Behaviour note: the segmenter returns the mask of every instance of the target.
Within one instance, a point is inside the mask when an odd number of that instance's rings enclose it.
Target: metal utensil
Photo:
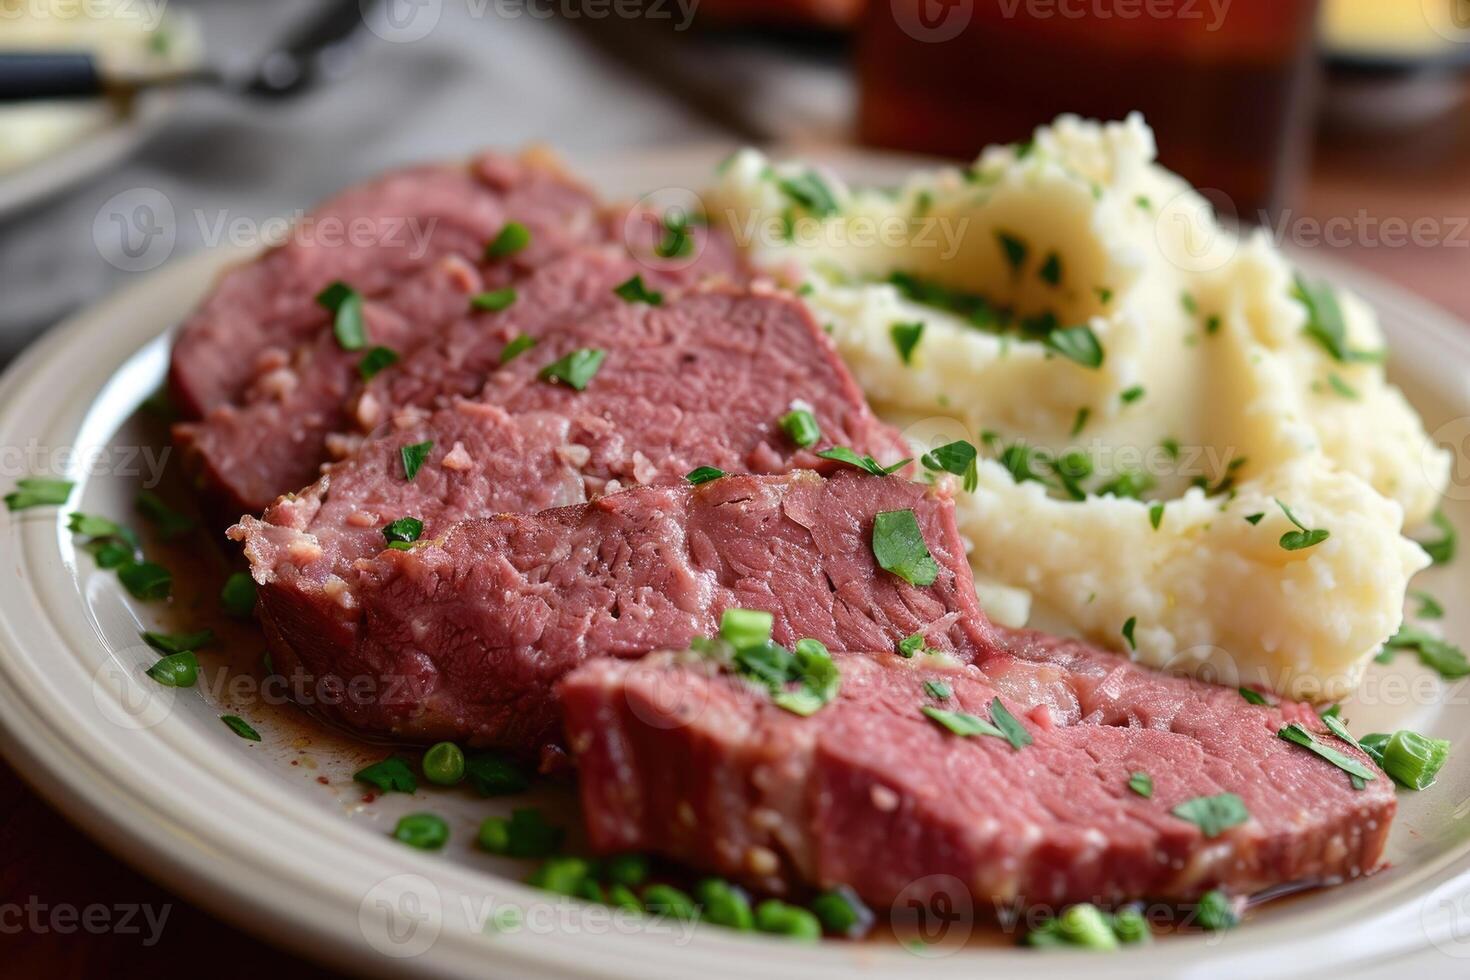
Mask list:
[[[334,0],[302,23],[245,73],[228,73],[213,65],[182,66],[170,65],[123,69],[111,67],[89,52],[0,52],[0,103],[52,99],[96,98],[102,96],[127,96],[144,89],[193,84],[211,85],[254,97],[277,98],[292,96],[341,73],[352,42],[377,0]]]

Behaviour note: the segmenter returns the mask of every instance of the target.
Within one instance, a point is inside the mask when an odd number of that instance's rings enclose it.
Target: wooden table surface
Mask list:
[[[37,797],[9,767],[0,762],[0,914],[0,973],[11,976],[192,978],[204,972],[219,978],[268,976],[274,980],[324,975],[322,971],[218,920],[113,858]],[[1338,137],[1319,146],[1307,192],[1284,226],[1299,245],[1314,234],[1314,222],[1347,215],[1357,230],[1332,247],[1339,257],[1399,283],[1470,321],[1470,199],[1470,125],[1463,114],[1423,135],[1379,142]],[[134,913],[139,933],[83,931],[70,918],[99,903],[118,916],[123,907],[149,908],[163,928],[153,943],[144,916]],[[1436,244],[1387,245],[1396,227],[1422,219],[1433,225]]]

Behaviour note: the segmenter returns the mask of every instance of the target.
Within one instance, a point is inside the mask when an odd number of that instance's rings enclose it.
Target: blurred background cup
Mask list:
[[[885,148],[971,159],[988,143],[1026,141],[1038,122],[1066,112],[1111,120],[1140,109],[1156,131],[1162,163],[1201,187],[1215,188],[1227,194],[1243,217],[1274,213],[1283,205],[1302,170],[1309,135],[1317,0],[872,0],[862,21],[856,45],[859,138]]]

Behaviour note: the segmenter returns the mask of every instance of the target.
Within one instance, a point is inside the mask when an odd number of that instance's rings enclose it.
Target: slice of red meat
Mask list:
[[[465,166],[431,165],[402,170],[352,187],[323,203],[298,222],[287,242],[226,273],[179,332],[171,363],[171,387],[178,410],[187,418],[197,418],[216,406],[236,402],[257,377],[271,371],[303,341],[321,333],[328,320],[314,298],[329,284],[340,279],[367,296],[377,296],[397,282],[452,255],[478,260],[485,246],[509,220],[521,221],[532,231],[530,247],[515,259],[532,267],[578,243],[603,237],[596,198],[550,163],[533,155],[517,159],[488,152]]]
[[[658,216],[631,209],[596,210],[594,199],[543,169],[494,158],[496,179],[478,191],[499,193],[499,220],[522,221],[531,231],[529,246],[505,258],[485,258],[484,247],[499,226],[476,239],[469,230],[486,231],[483,215],[436,244],[448,252],[424,267],[409,265],[390,248],[378,257],[386,272],[339,241],[333,266],[313,240],[312,258],[349,278],[344,281],[366,293],[365,316],[370,346],[388,347],[400,361],[381,372],[371,394],[364,395],[359,368],[367,350],[345,351],[334,336],[327,312],[317,306],[296,317],[259,326],[281,332],[255,359],[256,373],[235,396],[210,408],[202,419],[176,425],[173,438],[206,498],[206,509],[231,523],[241,512],[257,513],[277,497],[312,482],[333,450],[353,443],[332,436],[355,426],[370,407],[375,418],[444,400],[446,394],[472,395],[493,367],[511,327],[537,334],[551,321],[614,302],[613,286],[639,273],[653,289],[673,289],[710,277],[743,279],[743,265],[728,240],[701,227],[685,233],[687,255],[662,259],[656,254],[665,230]],[[410,173],[430,204],[453,192],[465,196],[466,215],[475,215],[477,198],[462,181],[450,183],[441,169]],[[180,338],[175,357],[192,362],[203,358],[196,336],[212,328],[213,298]],[[505,315],[473,309],[470,300],[481,291],[514,288],[518,298]],[[403,192],[391,182],[369,185],[368,190],[396,201]],[[341,210],[331,205],[303,225],[314,228]],[[272,269],[286,262],[278,248],[256,264]],[[400,375],[419,384],[384,383]],[[488,157],[474,173],[485,174]]]
[[[835,654],[843,681],[839,698],[806,719],[773,706],[768,694],[692,655],[655,654],[640,661],[593,661],[570,675],[559,687],[568,744],[577,766],[589,839],[597,850],[656,852],[778,895],[847,884],[877,908],[938,901],[991,913],[1007,907],[1159,899],[1187,901],[1214,887],[1247,893],[1291,882],[1326,883],[1359,876],[1377,867],[1395,808],[1393,785],[1381,772],[1359,792],[1341,769],[1275,734],[1288,721],[1322,733],[1322,725],[1306,705],[1252,706],[1232,690],[1153,672],[1077,642],[1012,636],[968,666],[921,654],[908,661],[892,654]],[[926,705],[988,718],[998,697],[1034,740],[1018,750],[1002,737],[955,735],[920,713]],[[1170,811],[1187,800],[1233,792],[1244,804],[1250,819],[1212,838]],[[1141,771],[1153,779],[1149,798],[1129,789],[1130,776]],[[1335,748],[1371,766],[1365,755],[1337,742]]]
[[[353,728],[416,738],[458,738],[533,755],[560,733],[552,685],[588,658],[639,655],[712,633],[726,607],[765,608],[775,613],[777,640],[813,636],[833,647],[891,648],[902,637],[921,631],[932,646],[967,659],[988,641],[948,499],[907,480],[842,472],[830,479],[801,470],[788,476],[731,476],[698,486],[641,487],[602,497],[588,504],[523,515],[509,514],[454,524],[405,551],[390,550],[335,567],[317,552],[322,538],[307,531],[318,504],[306,499],[271,525],[248,519],[231,532],[245,543],[261,591],[260,613],[278,665],[296,674],[306,687],[360,692],[322,709]],[[933,583],[921,589],[877,567],[870,540],[877,512],[912,509],[940,571]]]

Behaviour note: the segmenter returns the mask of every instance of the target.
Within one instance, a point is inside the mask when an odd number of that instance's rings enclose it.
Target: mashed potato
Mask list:
[[[853,191],[801,164],[774,165],[752,150],[731,158],[705,202],[711,219],[725,223],[759,264],[799,284],[880,413],[904,427],[918,452],[960,438],[983,448],[971,491],[958,494],[958,515],[986,609],[1002,623],[1034,622],[1075,632],[1157,666],[1313,698],[1338,698],[1356,686],[1366,659],[1399,627],[1407,582],[1428,560],[1402,529],[1429,517],[1448,478],[1449,455],[1430,446],[1416,413],[1383,376],[1383,339],[1370,309],[1351,296],[1299,277],[1262,232],[1241,239],[1219,224],[1208,201],[1154,163],[1153,135],[1137,116],[1104,126],[1063,117],[1024,147],[990,147],[971,169],[920,174],[893,191]]]

